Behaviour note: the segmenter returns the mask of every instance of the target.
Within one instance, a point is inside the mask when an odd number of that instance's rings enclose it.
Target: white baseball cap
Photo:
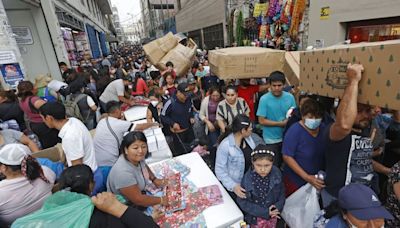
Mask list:
[[[0,163],[4,164],[5,165],[21,165],[22,162],[26,155],[30,155],[31,153],[30,149],[26,146],[21,144],[8,144],[6,145],[0,149]]]

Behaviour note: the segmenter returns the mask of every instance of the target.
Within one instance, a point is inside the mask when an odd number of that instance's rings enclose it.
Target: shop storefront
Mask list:
[[[303,0],[289,1],[270,0],[252,4],[244,4],[232,8],[229,13],[228,26],[228,34],[230,42],[238,46],[248,45],[268,47],[285,50],[297,50],[299,43],[299,39],[298,39],[300,27],[304,14],[307,9],[307,1]]]
[[[368,42],[382,41],[389,40],[400,39],[400,17],[395,17],[393,18],[380,19],[372,20],[368,20],[355,22],[351,22],[347,24],[347,39],[351,39],[351,43]]]
[[[68,54],[68,60],[70,61],[71,67],[77,67],[84,54],[90,51],[89,44],[87,40],[83,22],[75,17],[67,13],[60,8],[56,7],[56,12],[61,28],[61,32],[64,42],[64,44]]]

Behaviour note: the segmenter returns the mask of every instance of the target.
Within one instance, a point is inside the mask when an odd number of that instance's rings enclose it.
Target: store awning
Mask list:
[[[104,36],[106,37],[106,41],[109,42],[119,42],[119,40],[114,36],[107,34]]]
[[[97,1],[101,11],[105,14],[112,14],[111,4],[109,0],[99,0]]]

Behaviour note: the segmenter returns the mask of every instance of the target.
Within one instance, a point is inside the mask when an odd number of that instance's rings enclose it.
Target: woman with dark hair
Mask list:
[[[7,224],[11,224],[16,219],[33,212],[41,208],[46,198],[50,196],[55,179],[55,175],[48,167],[41,167],[39,163],[31,155],[29,148],[21,144],[6,144],[0,151],[0,173],[6,178],[0,182],[0,220],[4,221]]]
[[[119,202],[113,194],[104,192],[92,197],[92,203],[96,206],[90,219],[89,227],[92,228],[113,227],[117,228],[128,227],[158,227],[151,217],[145,215],[136,209],[125,205]],[[94,182],[92,170],[89,166],[81,164],[67,168],[61,175],[59,183],[61,189],[66,189],[72,192],[83,194],[89,196],[93,190]]]
[[[319,190],[325,186],[324,181],[315,177],[319,170],[324,170],[324,145],[323,134],[325,126],[321,124],[324,112],[320,105],[316,100],[309,98],[302,103],[300,110],[302,118],[299,122],[292,125],[288,130],[284,138],[282,151],[283,155],[283,159],[287,165],[284,169],[283,173],[286,192],[287,197],[308,182]]]
[[[218,105],[216,119],[218,123],[218,125],[222,133],[224,133],[227,126],[232,124],[233,119],[238,115],[240,114],[244,114],[248,117],[250,113],[250,109],[246,101],[242,98],[238,97],[238,90],[236,86],[230,85],[226,87],[226,94],[225,99],[221,101]]]
[[[43,149],[51,147],[57,144],[60,140],[58,137],[58,130],[48,128],[43,121],[38,111],[41,106],[47,102],[34,95],[34,89],[33,84],[29,81],[23,81],[18,84],[17,90],[18,88],[18,95],[21,99],[19,105],[20,107],[26,115],[29,122],[30,128],[38,137]]]
[[[146,207],[160,204],[163,205],[168,205],[167,197],[159,197],[149,196],[144,193],[145,190],[150,181],[158,187],[164,186],[168,183],[166,179],[157,179],[145,162],[145,158],[147,154],[148,147],[147,146],[147,140],[145,136],[142,132],[134,131],[127,134],[122,141],[120,148],[120,156],[110,171],[107,182],[107,190],[116,194],[121,194],[129,202],[138,207]]]
[[[130,93],[134,96],[147,96],[149,90],[146,83],[141,77],[140,72],[136,72],[134,76],[133,82],[132,85],[132,93]]]
[[[240,185],[241,181],[246,170],[248,170],[251,165],[251,154],[255,147],[260,144],[263,144],[261,138],[254,137],[252,134],[252,126],[250,118],[242,114],[238,114],[233,120],[232,125],[228,127],[227,131],[221,136],[220,143],[217,149],[216,155],[215,174],[224,186],[235,199],[236,197],[245,198],[245,190]]]
[[[19,129],[23,131],[26,128],[24,118],[24,113],[19,106],[19,104],[18,99],[13,90],[8,90],[10,91],[0,91],[0,119],[3,121],[15,120],[18,123]]]
[[[171,72],[166,72],[163,76],[165,83],[165,85],[163,87],[164,94],[170,96],[174,95],[176,92],[176,87],[175,80]]]
[[[209,90],[208,93],[209,95],[204,98],[201,103],[199,116],[200,120],[204,122],[205,126],[205,132],[208,137],[209,141],[209,146],[208,144],[209,149],[215,146],[215,145],[220,134],[219,128],[217,123],[216,116],[218,105],[221,100],[221,92],[220,88],[216,86],[212,86]]]

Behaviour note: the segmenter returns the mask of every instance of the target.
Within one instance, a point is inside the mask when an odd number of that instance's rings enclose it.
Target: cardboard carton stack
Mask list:
[[[221,79],[251,78],[264,77],[277,70],[284,71],[285,56],[285,52],[277,50],[255,47],[236,47],[232,48],[227,48],[210,51],[209,56],[209,62],[211,67],[211,71]]]
[[[185,46],[179,43],[178,44],[179,37],[174,36],[171,32],[166,35],[143,46],[143,48],[151,63],[157,67],[158,69],[162,71],[166,69],[166,62],[170,61],[174,64],[174,68],[178,76],[184,76],[191,67],[191,61],[195,54],[197,47],[193,40],[189,39],[188,46]]]
[[[152,129],[147,129],[143,131],[146,137],[147,141],[148,149],[148,153],[150,153],[152,158],[155,159],[161,160],[170,158],[169,155],[171,155],[171,152],[165,137],[161,129],[162,128],[156,128]]]
[[[358,102],[362,103],[380,106],[400,111],[400,41],[396,41],[391,41],[364,43],[348,45],[333,46],[328,48],[311,51],[302,52],[300,56],[300,89],[304,91],[324,96],[341,98],[348,83],[346,73],[348,63],[362,63],[365,69],[362,79],[359,84]]]

